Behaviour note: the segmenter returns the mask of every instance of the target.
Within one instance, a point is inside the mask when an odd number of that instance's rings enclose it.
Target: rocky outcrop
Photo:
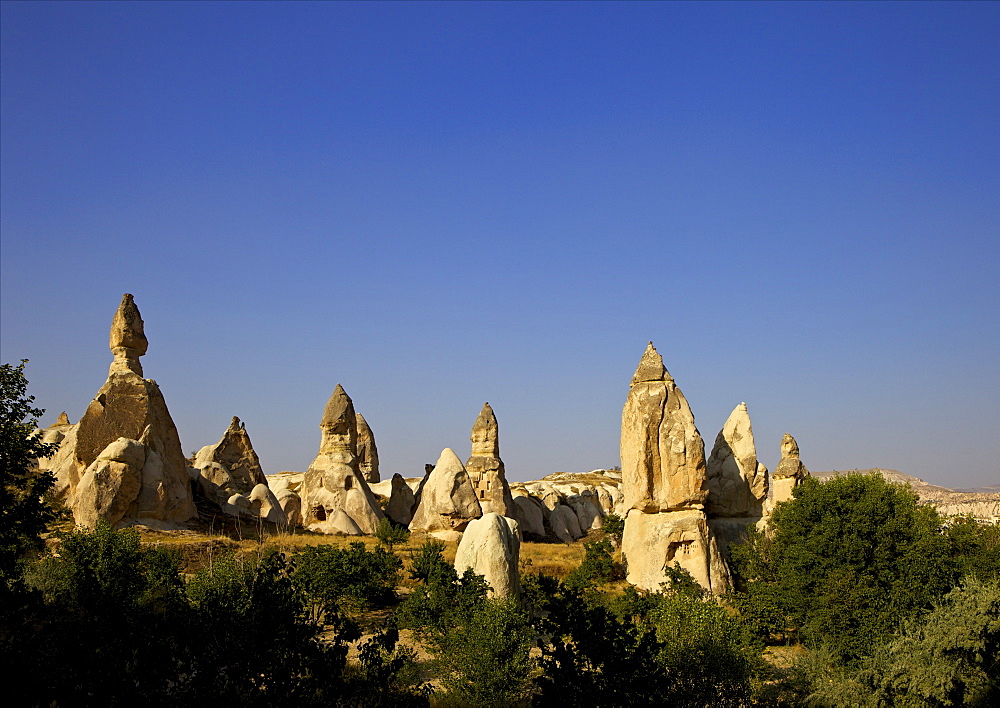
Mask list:
[[[695,425],[693,415],[687,401],[663,365],[662,358],[650,342],[636,370],[622,414],[621,449],[623,486],[626,508],[650,513],[703,508],[708,493],[703,441]]]
[[[470,439],[472,446],[471,456],[466,463],[465,468],[471,480],[484,514],[494,512],[502,516],[513,517],[515,513],[514,503],[505,474],[504,464],[499,455],[498,430],[498,423],[493,410],[487,401],[483,407],[472,428]]]
[[[356,444],[359,470],[369,484],[380,482],[378,454],[374,436],[372,431],[364,417],[357,412],[356,417],[357,428],[356,435],[357,440]]]
[[[415,506],[415,495],[401,474],[395,473],[391,480],[391,493],[385,508],[385,514],[393,521],[403,526],[408,526],[412,520]]]
[[[142,487],[142,474],[146,459],[146,447],[137,441],[124,438],[119,438],[107,446],[87,469],[77,487],[73,507],[74,522],[79,526],[93,528],[102,518],[112,525],[117,524],[136,500]]]
[[[125,294],[114,317],[110,334],[110,347],[114,356],[107,379],[77,425],[69,427],[51,467],[57,478],[56,492],[83,518],[90,518],[99,513],[96,509],[76,506],[92,503],[95,498],[89,491],[83,495],[76,494],[80,480],[111,444],[122,438],[135,441],[145,448],[139,493],[119,520],[121,524],[134,522],[158,525],[184,522],[196,516],[187,466],[176,429],[156,381],[142,378],[142,368],[139,359],[147,350],[144,324],[131,294]]]
[[[760,517],[763,512],[763,504],[767,497],[768,489],[767,468],[758,461],[750,418],[745,403],[740,403],[732,412],[717,437],[706,467],[709,492],[706,505],[706,512],[713,517]]]
[[[650,342],[635,372],[622,414],[621,442],[623,505],[626,511],[622,548],[628,582],[648,590],[657,590],[667,579],[663,569],[677,563],[709,591],[720,593],[729,589],[728,570],[711,533],[704,507],[708,493],[704,445],[687,401],[663,365],[662,359]]]
[[[433,532],[444,531],[462,531],[472,519],[482,517],[482,510],[472,483],[463,465],[452,449],[445,448],[431,471],[424,479],[416,494],[416,504],[414,514],[409,526],[411,531]]]
[[[772,475],[771,490],[768,513],[777,503],[792,500],[792,490],[800,484],[802,480],[809,476],[809,471],[801,461],[799,449],[797,442],[790,434],[785,433],[781,442],[781,458]]]
[[[527,540],[545,540],[546,532],[544,519],[548,511],[540,501],[533,498],[525,492],[514,497],[514,501],[517,512],[516,518],[519,520],[522,532]]]
[[[303,523],[310,529],[325,532],[322,524],[337,515],[342,510],[363,533],[373,534],[379,520],[384,517],[358,465],[357,450],[357,423],[353,403],[339,383],[327,404],[320,425],[322,434],[319,452],[304,475],[301,490]]]
[[[520,534],[517,521],[491,512],[469,522],[458,546],[454,566],[460,576],[468,569],[484,577],[489,587],[489,594],[493,597],[515,597],[519,595],[519,570]]]

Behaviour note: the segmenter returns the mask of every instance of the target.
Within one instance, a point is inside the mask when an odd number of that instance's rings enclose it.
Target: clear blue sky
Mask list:
[[[122,292],[134,293],[151,340],[144,371],[160,383],[187,452],[218,440],[233,414],[244,419],[267,472],[304,470],[317,451],[322,406],[339,381],[375,430],[384,472],[418,476],[446,445],[467,457],[469,431],[484,400],[492,404],[500,420],[501,450],[511,480],[617,464],[621,405],[645,343],[652,339],[691,404],[708,448],[733,406],[747,401],[763,462],[775,466],[782,432],[797,436],[806,465],[817,470],[883,466],[953,487],[1000,483],[1000,3],[152,3],[2,2],[0,354],[6,363],[27,357],[30,385],[49,422],[64,408],[75,423],[105,378],[110,359],[106,333]]]

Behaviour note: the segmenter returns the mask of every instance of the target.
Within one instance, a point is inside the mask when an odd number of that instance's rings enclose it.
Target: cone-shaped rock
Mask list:
[[[366,420],[360,413],[356,413],[357,429],[356,433],[357,441],[357,451],[359,463],[359,469],[361,473],[369,483],[376,483],[380,482],[378,455],[374,435]]]
[[[353,403],[339,383],[326,405],[320,426],[322,434],[319,452],[304,476],[302,487],[302,513],[305,525],[320,524],[334,518],[341,509],[363,533],[372,534],[383,516],[367,483],[359,469],[357,455],[357,422]]]
[[[199,483],[206,496],[217,503],[223,503],[234,494],[248,494],[259,484],[268,484],[245,427],[238,417],[233,417],[230,425],[218,443],[203,447],[196,455],[194,465],[201,472]]]
[[[416,507],[409,528],[413,531],[433,532],[438,531],[463,531],[471,519],[482,517],[482,511],[474,487],[461,461],[451,448],[445,448],[431,472],[423,479],[416,495]]]
[[[648,513],[687,509],[702,509],[707,495],[704,444],[687,401],[663,365],[662,358],[650,342],[636,370],[622,414],[621,442],[622,476],[626,509],[638,509]]]
[[[760,517],[763,512],[763,505],[768,489],[767,468],[758,461],[750,419],[745,402],[741,403],[732,412],[717,437],[711,454],[707,462],[707,473],[709,493],[705,509],[710,516],[725,517]]]
[[[69,430],[53,463],[57,478],[57,489],[77,511],[73,497],[81,477],[109,446],[120,438],[134,440],[146,447],[145,459],[141,472],[141,490],[124,514],[123,521],[156,522],[182,522],[197,516],[191,493],[190,479],[178,434],[156,381],[142,378],[138,357],[145,353],[147,346],[142,319],[131,295],[126,293],[114,317],[110,337],[110,346],[115,358],[106,381],[77,425]],[[91,518],[91,510],[80,509],[83,518]]]
[[[483,407],[473,426],[470,437],[472,445],[472,453],[465,466],[484,514],[494,512],[507,517],[515,517],[516,511],[508,483],[505,477],[504,463],[499,456],[498,423],[493,410],[487,401]]]
[[[809,476],[809,471],[801,461],[799,449],[797,442],[790,434],[785,433],[781,442],[781,458],[772,475],[772,491],[771,502],[772,506],[778,502],[787,501],[792,498],[792,490],[800,484],[802,480]]]
[[[484,577],[489,587],[489,594],[494,597],[517,597],[520,591],[518,570],[520,545],[520,534],[517,521],[491,512],[469,522],[458,546],[455,559],[455,568],[460,576],[468,569]]]
[[[385,512],[390,519],[403,526],[409,526],[413,516],[415,503],[415,495],[400,473],[395,473],[391,479],[391,486],[390,497]]]

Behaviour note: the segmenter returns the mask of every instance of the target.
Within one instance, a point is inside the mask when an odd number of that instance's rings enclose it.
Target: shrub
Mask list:
[[[610,513],[604,516],[602,524],[602,530],[608,535],[615,539],[615,543],[620,545],[624,530],[625,520],[620,516],[614,513]]]
[[[402,562],[397,556],[380,546],[368,551],[363,542],[352,542],[348,548],[339,548],[331,546],[311,546],[295,557],[293,579],[295,583],[308,597],[317,616],[341,602],[346,601],[356,606],[367,606],[383,604],[395,598],[395,589],[399,581]]]
[[[592,586],[596,583],[606,583],[622,577],[620,566],[614,562],[612,555],[613,549],[609,540],[605,538],[600,540],[585,542],[585,557],[579,566],[569,573],[566,579],[566,584],[572,587],[583,588]]]
[[[376,528],[375,535],[377,540],[391,551],[394,545],[405,543],[409,539],[410,533],[405,527],[395,524],[387,517],[383,517],[378,523]]]

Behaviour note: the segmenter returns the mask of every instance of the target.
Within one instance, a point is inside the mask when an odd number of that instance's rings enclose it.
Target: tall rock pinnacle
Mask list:
[[[114,360],[110,368],[110,373],[130,371],[140,376],[144,375],[139,358],[147,352],[148,342],[144,333],[144,323],[132,295],[125,293],[114,316],[110,331],[110,341],[109,345],[114,355]]]
[[[732,412],[717,437],[711,454],[707,462],[709,493],[706,509],[710,516],[727,517],[760,517],[763,512],[763,504],[767,496],[768,486],[767,469],[758,460],[750,418],[745,403],[740,403]]]
[[[380,479],[378,453],[373,432],[362,414],[356,412],[356,441],[359,469],[361,473],[369,483],[378,483]]]
[[[472,428],[470,437],[471,447],[471,455],[466,464],[465,468],[472,482],[484,514],[492,512],[508,517],[515,517],[515,506],[505,474],[504,463],[499,456],[498,423],[493,410],[487,401],[483,406]]]

